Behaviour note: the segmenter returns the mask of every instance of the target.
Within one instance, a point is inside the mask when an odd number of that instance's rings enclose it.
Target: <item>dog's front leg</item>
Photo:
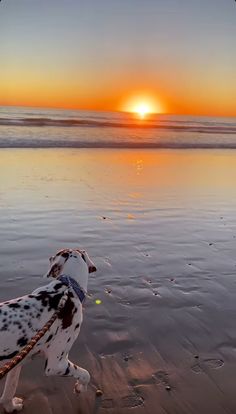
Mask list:
[[[85,391],[87,390],[87,386],[90,380],[90,375],[88,371],[76,365],[70,361],[69,361],[67,357],[62,360],[59,362],[57,357],[54,356],[52,359],[48,358],[48,360],[46,364],[45,373],[48,376],[54,375],[65,376],[71,376],[78,380],[79,384],[76,383],[75,389],[77,392],[81,391]]]
[[[3,393],[0,399],[0,404],[2,404],[6,412],[10,413],[14,411],[14,410],[19,411],[23,408],[23,399],[15,397],[14,397],[18,383],[18,381],[21,369],[21,365],[18,365],[18,366],[14,368],[9,372],[7,376]]]

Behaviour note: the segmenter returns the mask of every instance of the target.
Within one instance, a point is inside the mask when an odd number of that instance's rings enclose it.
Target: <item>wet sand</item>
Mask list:
[[[85,150],[6,150],[0,150],[0,228],[1,280],[0,301],[24,294],[45,283],[41,276],[47,271],[48,259],[59,248],[74,246],[87,248],[99,271],[91,277],[89,283],[90,299],[85,303],[83,328],[69,358],[90,371],[92,379],[88,392],[77,397],[73,393],[74,379],[45,377],[43,371],[44,361],[37,359],[23,368],[17,394],[25,398],[24,413],[81,413],[200,414],[236,413],[235,388],[236,358],[236,324],[234,318],[236,307],[236,222],[235,218],[236,196],[236,151],[223,151]],[[103,396],[95,398],[96,388],[103,390]],[[96,306],[95,299],[100,299],[102,303]]]

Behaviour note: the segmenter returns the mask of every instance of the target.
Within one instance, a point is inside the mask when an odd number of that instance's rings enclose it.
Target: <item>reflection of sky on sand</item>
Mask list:
[[[87,206],[90,211],[99,207],[105,211],[111,207],[134,207],[135,211],[141,206],[148,206],[154,201],[162,204],[171,199],[174,205],[187,204],[201,196],[197,203],[202,203],[205,197],[219,197],[223,200],[227,197],[232,203],[234,199],[236,174],[234,152],[183,151],[121,150],[37,150],[11,150],[1,150],[1,177],[0,181],[1,203],[19,202],[19,208],[26,206],[37,208],[40,202],[40,208],[60,208],[70,205],[70,208],[79,208]]]

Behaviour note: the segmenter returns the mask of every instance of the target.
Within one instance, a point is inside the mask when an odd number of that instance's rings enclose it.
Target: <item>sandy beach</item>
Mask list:
[[[228,414],[236,412],[235,389],[236,355],[236,329],[234,320],[236,287],[236,223],[235,218],[236,196],[236,152],[225,150],[129,150],[94,149],[0,149],[0,209],[1,301],[27,293],[46,282],[41,276],[47,271],[48,258],[60,248],[77,246],[86,248],[99,270],[91,277],[89,283],[90,297],[85,304],[83,325],[78,339],[71,350],[70,359],[89,370],[92,379],[88,392],[78,397],[73,394],[74,379],[45,377],[43,370],[44,360],[36,360],[23,368],[17,394],[25,398],[24,414],[40,413],[121,414],[129,413],[138,414]],[[104,394],[97,399],[95,392],[98,387]],[[96,305],[95,300],[100,299],[102,304]]]

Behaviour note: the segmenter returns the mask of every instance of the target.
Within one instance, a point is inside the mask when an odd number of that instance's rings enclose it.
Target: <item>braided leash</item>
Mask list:
[[[67,299],[68,290],[66,290],[64,294],[59,303],[58,308],[49,320],[37,333],[30,341],[25,347],[23,347],[21,351],[1,368],[0,371],[0,380],[11,370],[19,364],[29,353],[50,328],[57,318],[60,312],[64,306]]]

